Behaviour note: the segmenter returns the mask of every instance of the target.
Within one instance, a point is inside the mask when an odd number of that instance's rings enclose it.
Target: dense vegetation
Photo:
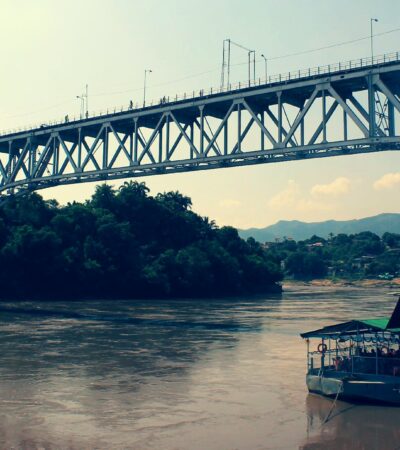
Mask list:
[[[253,240],[246,242],[239,237],[236,229],[229,227],[217,228],[213,222],[191,211],[191,200],[177,192],[168,192],[152,197],[144,183],[128,182],[115,191],[110,185],[98,186],[92,198],[83,204],[77,203],[60,206],[54,201],[45,201],[36,193],[7,199],[0,207],[0,277],[2,298],[116,298],[224,296],[264,292],[280,288],[276,283],[282,278],[279,268],[265,253],[260,245]]]
[[[352,278],[379,277],[388,279],[395,276],[400,275],[400,234],[390,233],[384,233],[382,237],[368,231],[349,235],[344,234],[330,235],[329,239],[325,239],[315,236],[307,240],[297,242],[289,239],[284,239],[280,242],[266,244],[266,254],[284,269],[286,276],[291,276],[300,279],[315,278],[329,276],[333,277]]]

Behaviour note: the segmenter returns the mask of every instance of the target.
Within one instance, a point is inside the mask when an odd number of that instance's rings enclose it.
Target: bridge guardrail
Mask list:
[[[62,120],[44,121],[23,127],[0,131],[0,137],[42,128],[46,128],[59,125],[78,122],[82,120],[105,117],[114,114],[145,109],[166,104],[172,104],[181,101],[192,99],[197,99],[211,95],[233,92],[242,89],[279,83],[328,74],[370,66],[395,62],[400,60],[400,52],[394,52],[372,57],[361,58],[322,66],[316,66],[311,68],[283,73],[253,80],[231,84],[224,87],[204,89],[193,91],[189,93],[178,94],[171,96],[164,97],[158,100],[151,100],[145,107],[138,104],[140,103],[124,105],[119,107],[113,107],[98,111],[93,111],[83,117],[73,116],[66,115]]]

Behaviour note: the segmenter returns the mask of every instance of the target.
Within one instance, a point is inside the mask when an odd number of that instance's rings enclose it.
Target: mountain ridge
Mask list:
[[[330,233],[337,234],[341,233],[350,234],[359,233],[363,231],[370,231],[381,236],[384,232],[400,233],[400,213],[382,213],[377,215],[358,219],[345,220],[341,221],[333,219],[319,222],[304,222],[297,220],[282,220],[272,225],[262,228],[251,228],[243,230],[238,230],[241,237],[245,239],[252,237],[258,241],[262,242],[273,241],[278,238],[289,237],[297,241],[307,239],[313,235],[317,235],[324,238],[328,238]]]

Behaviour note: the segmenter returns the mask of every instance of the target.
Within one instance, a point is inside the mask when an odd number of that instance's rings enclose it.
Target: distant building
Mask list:
[[[305,245],[309,248],[322,247],[324,246],[324,243],[322,242],[316,242],[314,243]]]

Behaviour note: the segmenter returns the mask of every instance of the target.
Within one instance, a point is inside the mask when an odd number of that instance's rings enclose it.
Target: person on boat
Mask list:
[[[339,355],[337,358],[333,358],[334,366],[335,366],[335,370],[338,371],[341,369],[341,362],[342,364],[341,358]]]

